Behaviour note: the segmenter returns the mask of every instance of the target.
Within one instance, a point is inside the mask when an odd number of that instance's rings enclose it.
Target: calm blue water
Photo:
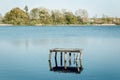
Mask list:
[[[27,27],[18,26],[14,27],[0,27],[0,80],[120,80],[120,51],[120,26],[114,26],[106,27],[98,26],[100,27],[92,26],[84,26],[79,27],[75,26],[71,27],[35,27],[29,26]],[[83,68],[84,68],[81,74],[67,73],[68,74],[53,72],[49,71],[48,57],[49,51],[52,48],[80,48],[84,49],[83,52]]]

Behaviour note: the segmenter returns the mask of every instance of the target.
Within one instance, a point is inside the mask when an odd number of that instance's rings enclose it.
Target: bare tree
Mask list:
[[[86,22],[88,22],[88,14],[87,10],[83,9],[78,9],[78,11],[77,9],[75,13],[76,17],[77,17],[82,19],[83,23]]]
[[[39,19],[39,9],[37,8],[33,8],[30,12],[30,19]]]

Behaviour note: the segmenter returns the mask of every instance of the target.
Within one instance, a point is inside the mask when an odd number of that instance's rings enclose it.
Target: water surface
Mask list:
[[[119,74],[120,74],[120,45],[120,26],[83,26],[79,27],[75,26],[67,27],[58,27],[54,26],[52,27],[46,26],[42,27],[28,26],[27,27],[21,26],[13,26],[15,27],[9,26],[11,27],[0,27],[0,80],[52,80],[120,80]],[[52,48],[80,48],[84,49],[83,52],[83,61],[82,59],[83,65],[84,70],[80,73],[82,74],[66,73],[68,74],[53,72],[49,71],[48,57],[49,51]]]

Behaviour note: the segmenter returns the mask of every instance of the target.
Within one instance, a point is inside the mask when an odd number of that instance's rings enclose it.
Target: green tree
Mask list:
[[[54,25],[55,24],[65,24],[65,17],[63,13],[61,11],[57,10],[52,10],[51,12],[52,16],[51,14]]]
[[[6,13],[4,17],[4,22],[8,24],[21,25],[23,25],[28,24],[29,20],[29,15],[25,12],[19,8],[13,8],[13,9]]]
[[[49,24],[51,22],[50,19],[50,11],[48,9],[44,8],[39,8],[39,14],[40,22],[43,24]]]
[[[33,8],[30,12],[30,18],[33,24],[33,22],[36,24],[50,24],[52,20],[51,21],[51,17],[49,9],[43,8]]]
[[[75,15],[71,12],[69,11],[65,12],[64,13],[66,21],[66,24],[76,24],[76,20],[77,20]]]

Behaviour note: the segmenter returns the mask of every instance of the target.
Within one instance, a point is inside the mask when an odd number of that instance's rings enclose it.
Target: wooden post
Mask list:
[[[79,73],[80,70],[78,66],[78,55],[77,53],[76,60],[76,66]]]
[[[62,67],[62,51],[61,53],[61,59],[60,57],[61,60],[60,61]]]
[[[53,51],[50,51],[49,58],[48,62],[49,60],[49,65],[51,71],[52,69],[51,58],[52,52]]]
[[[52,51],[50,49],[49,60],[51,60]]]
[[[55,52],[55,63],[56,67],[58,67],[57,62],[57,52]]]
[[[69,53],[69,66],[71,66],[71,53]]]
[[[82,69],[82,52],[80,50],[80,66]]]
[[[67,53],[65,51],[64,56],[64,68],[67,69],[66,64],[66,55]]]
[[[49,60],[49,65],[51,71],[52,69],[52,67],[51,60]]]
[[[75,52],[74,54],[74,65],[75,63]]]

